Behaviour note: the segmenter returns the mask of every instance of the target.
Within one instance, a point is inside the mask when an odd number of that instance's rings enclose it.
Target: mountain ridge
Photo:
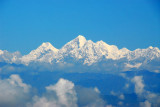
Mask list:
[[[23,64],[27,66],[31,63],[34,62],[44,63],[53,64],[69,64],[80,63],[83,65],[91,66],[96,64],[98,65],[103,62],[103,65],[109,64],[110,59],[112,64],[116,66],[123,66],[121,67],[125,70],[132,69],[132,68],[137,69],[146,67],[148,64],[157,62],[160,63],[160,52],[159,48],[150,46],[148,48],[144,49],[136,49],[133,51],[131,51],[126,48],[118,49],[118,47],[114,45],[110,45],[101,40],[96,42],[90,41],[92,40],[86,40],[85,36],[80,35],[79,36],[65,44],[62,48],[58,49],[54,47],[51,43],[47,42],[42,43],[37,49],[33,50],[28,54],[23,56],[14,54],[16,55],[9,53],[4,53],[4,51],[0,50],[0,61],[4,61],[12,63],[18,63]],[[7,59],[5,54],[8,54],[8,59]],[[160,69],[159,65],[158,67],[157,65],[156,69]],[[8,60],[11,59],[13,60]]]

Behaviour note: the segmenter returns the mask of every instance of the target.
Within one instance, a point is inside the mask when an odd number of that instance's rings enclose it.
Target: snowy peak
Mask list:
[[[27,65],[32,61],[36,61],[41,59],[46,55],[51,54],[49,55],[56,54],[58,51],[58,49],[57,49],[50,44],[52,43],[46,42],[44,43],[41,44],[43,45],[40,45],[37,49],[33,50],[27,55],[23,56],[21,59],[22,63],[26,64]]]
[[[86,41],[86,39],[83,35],[79,35],[75,38],[81,39],[85,39]]]
[[[76,51],[84,46],[84,44],[88,41],[85,39],[86,38],[80,35],[79,36],[69,42],[68,43],[64,45],[60,51],[60,53],[66,53],[67,51],[67,54],[71,52],[72,51]]]
[[[81,35],[78,36],[78,37],[73,40],[73,42],[76,42],[78,44],[79,48],[83,47],[86,42],[87,41],[85,37]]]
[[[150,46],[146,49],[149,50],[160,52],[159,48]]]
[[[0,51],[0,55],[4,53],[1,49]]]
[[[153,49],[153,47],[151,46],[147,47],[150,49]]]
[[[59,52],[58,51],[58,49],[57,49],[50,44],[52,43],[46,42],[44,43],[41,44],[43,45],[40,45],[37,49],[30,52],[29,55],[33,56],[38,57],[43,54],[44,55],[47,53],[52,53],[50,52],[55,53]]]
[[[131,51],[126,48],[121,48],[123,49],[119,49],[123,52],[128,52]]]
[[[107,52],[111,52],[118,51],[118,50],[117,46],[113,45],[108,45],[108,44],[101,40],[102,41],[97,41],[99,42],[95,43],[101,47],[105,48],[109,51]]]
[[[59,50],[55,48],[52,44],[48,42],[43,42],[45,43],[41,43],[43,44],[36,49],[43,51],[46,50],[44,51],[51,50],[54,52],[57,52]]]
[[[86,63],[89,64],[96,63],[98,61],[103,57],[105,57],[107,59],[115,59],[113,60],[119,59],[123,57],[125,57],[125,55],[130,51],[124,49],[120,51],[117,47],[118,46],[113,45],[109,45],[103,41],[102,40],[95,43],[94,42],[90,40],[86,40],[86,38],[81,35],[78,36],[78,37],[69,42],[65,45],[64,46],[63,48],[59,50],[59,55],[63,57],[64,59],[66,56],[70,56],[74,59],[78,59],[76,60],[83,59],[85,65]],[[127,51],[125,52],[123,54],[123,51]]]
[[[78,39],[79,43],[80,48],[81,47],[85,44],[86,40],[86,38],[84,36],[80,35],[75,39]]]

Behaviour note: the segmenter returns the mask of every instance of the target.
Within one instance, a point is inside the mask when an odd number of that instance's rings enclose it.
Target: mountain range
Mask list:
[[[53,66],[51,67],[57,66],[61,67],[68,66],[73,67],[79,66],[83,68],[83,67],[90,68],[97,70],[112,71],[118,71],[139,70],[144,70],[142,69],[149,70],[155,72],[160,72],[160,52],[159,48],[151,46],[145,49],[137,49],[133,51],[131,51],[126,48],[118,49],[118,47],[114,45],[110,45],[102,41],[97,41],[95,44],[94,42],[90,40],[86,40],[85,36],[80,35],[79,36],[72,40],[66,44],[60,49],[56,49],[52,44],[48,42],[42,43],[37,49],[33,50],[28,54],[26,55],[22,55],[18,52],[11,53],[5,50],[0,50],[0,62],[22,64],[26,66],[29,66],[34,64],[42,66],[47,64]]]

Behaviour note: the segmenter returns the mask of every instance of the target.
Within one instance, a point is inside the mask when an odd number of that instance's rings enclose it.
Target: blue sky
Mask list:
[[[64,44],[73,39],[79,35],[84,35],[88,39],[95,41],[102,40],[109,44],[117,45],[120,48],[125,47],[131,50],[138,48],[146,48],[149,46],[160,47],[160,4],[159,0],[0,0],[0,50],[7,50],[11,52],[19,51],[23,54],[27,54],[32,50],[36,48],[43,42],[51,42],[53,46],[57,48],[61,48]]]

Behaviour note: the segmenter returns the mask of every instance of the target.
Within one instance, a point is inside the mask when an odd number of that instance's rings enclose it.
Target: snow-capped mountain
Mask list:
[[[160,56],[160,51],[157,47],[153,47],[151,46],[146,49],[137,49],[131,52],[127,55],[128,60],[133,60],[137,59],[141,57],[143,57],[149,60],[156,59],[154,58],[159,58]]]
[[[154,66],[156,65],[155,69],[160,69],[160,50],[156,47],[151,47],[151,46],[146,49],[137,49],[133,51],[131,51],[126,48],[118,49],[118,47],[114,45],[110,45],[102,41],[102,40],[95,43],[94,42],[90,40],[86,40],[85,36],[80,35],[79,36],[72,40],[66,44],[60,49],[57,49],[53,46],[49,42],[43,43],[37,49],[33,50],[27,55],[21,56],[17,53],[10,53],[10,54],[6,51],[1,51],[0,49],[0,61],[5,61],[10,63],[14,63],[18,62],[23,64],[28,65],[33,62],[36,63],[47,63],[52,65],[57,64],[73,64],[77,63],[82,65],[89,66],[95,65],[99,66],[103,65],[103,69],[104,68],[108,67],[117,68],[121,70],[138,69],[140,68],[145,69],[149,66]]]
[[[27,55],[25,55],[21,58],[20,59],[22,63],[28,65],[30,62],[35,61],[50,62],[51,62],[51,58],[55,55],[53,54],[57,54],[58,50],[59,49],[57,49],[50,44],[52,43],[47,42],[46,43],[42,43],[42,45],[37,48],[37,49],[32,51]]]

